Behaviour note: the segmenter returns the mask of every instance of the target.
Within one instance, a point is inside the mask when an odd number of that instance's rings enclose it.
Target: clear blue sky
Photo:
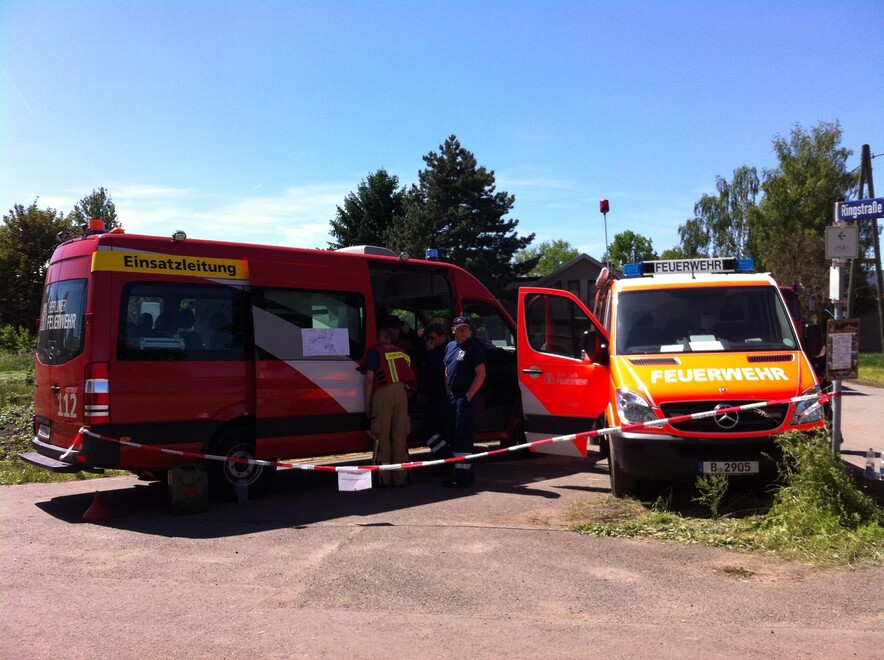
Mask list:
[[[0,201],[4,214],[15,204],[55,208],[65,213],[95,188],[106,187],[128,232],[167,234],[180,227],[188,236],[324,248],[336,206],[369,174],[383,167],[407,186],[416,181],[423,157],[452,134],[496,175],[497,189],[514,195],[519,234],[536,233],[535,243],[561,238],[598,259],[605,250],[605,231],[598,200],[609,198],[608,236],[630,229],[651,238],[658,252],[678,243],[677,227],[693,215],[694,203],[738,166],[775,167],[771,141],[797,124],[808,130],[822,121],[840,121],[853,168],[863,143],[884,154],[884,4],[880,0],[843,2],[513,2],[335,1],[321,2],[0,0]],[[874,160],[880,197],[884,190],[884,160]]]

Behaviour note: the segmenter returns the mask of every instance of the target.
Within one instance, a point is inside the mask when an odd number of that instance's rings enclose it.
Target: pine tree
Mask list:
[[[410,188],[405,203],[405,216],[393,225],[387,233],[388,245],[395,251],[403,250],[422,257],[426,248],[439,248],[440,259],[466,268],[498,296],[513,279],[530,271],[535,265],[531,262],[515,263],[513,256],[533,242],[534,234],[521,238],[515,231],[519,221],[504,219],[513,207],[515,197],[496,189],[494,172],[478,165],[474,155],[462,147],[453,134],[440,147],[440,153],[430,152],[422,158],[428,167],[418,173],[419,183]]]
[[[342,207],[338,205],[335,219],[331,221],[330,233],[336,241],[328,243],[331,250],[357,245],[385,245],[385,234],[396,218],[402,216],[405,190],[399,187],[398,177],[389,175],[383,168],[371,174],[359,184],[356,192],[348,194]]]

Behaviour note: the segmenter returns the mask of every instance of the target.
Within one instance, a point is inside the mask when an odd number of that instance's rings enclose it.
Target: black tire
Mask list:
[[[265,490],[272,480],[276,470],[275,466],[267,466],[236,462],[224,462],[212,460],[208,462],[207,471],[209,478],[210,494],[214,499],[229,500],[237,500],[236,484],[242,482],[246,487],[248,497],[256,496]],[[210,454],[228,457],[255,460],[255,442],[253,436],[244,428],[230,429],[223,433],[212,446]]]
[[[617,452],[615,448],[615,443],[612,439],[609,443],[609,453],[608,460],[612,494],[618,498],[622,498],[630,496],[635,493],[636,483],[633,477],[625,473],[617,461]]]

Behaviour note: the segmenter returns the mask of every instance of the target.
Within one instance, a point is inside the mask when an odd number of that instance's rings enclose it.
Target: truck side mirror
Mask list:
[[[609,354],[607,342],[598,340],[602,337],[594,327],[593,329],[584,331],[583,336],[582,359],[604,365],[609,364]]]

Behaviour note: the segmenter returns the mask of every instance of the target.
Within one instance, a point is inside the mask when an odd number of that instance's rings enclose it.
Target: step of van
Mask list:
[[[21,453],[19,456],[23,461],[41,468],[57,473],[74,473],[83,471],[101,474],[104,470],[97,468],[91,468],[87,469],[73,464],[63,462],[50,457],[45,456],[36,452]]]

